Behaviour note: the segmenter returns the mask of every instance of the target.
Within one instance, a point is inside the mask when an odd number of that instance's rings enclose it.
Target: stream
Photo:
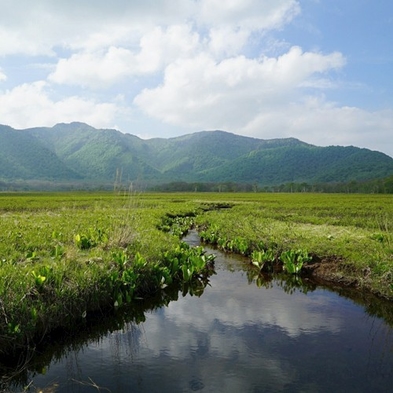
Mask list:
[[[142,312],[139,322],[124,322],[104,328],[98,333],[78,337],[59,348],[49,348],[34,368],[25,372],[23,380],[15,377],[7,387],[12,391],[71,392],[188,392],[196,391],[211,392],[387,392],[393,390],[393,303],[343,288],[329,289],[295,277],[278,277],[259,276],[255,270],[250,269],[243,258],[207,248],[207,252],[216,254],[215,272],[201,296],[177,293],[176,300],[160,307],[153,306]],[[197,232],[191,232],[184,240],[193,245],[200,244]]]

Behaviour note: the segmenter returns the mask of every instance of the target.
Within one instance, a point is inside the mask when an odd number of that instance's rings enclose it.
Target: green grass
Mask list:
[[[315,259],[330,260],[333,267],[329,279],[356,283],[362,289],[393,299],[393,196],[383,195],[272,194],[198,193],[177,194],[99,193],[20,193],[16,194],[0,194],[0,341],[7,344],[32,343],[54,328],[71,326],[75,320],[88,317],[90,313],[132,302],[135,297],[146,297],[175,282],[187,282],[198,276],[204,257],[200,250],[192,251],[182,246],[180,237],[190,225],[196,225],[208,240],[229,251],[251,256],[254,251],[270,251],[278,260],[283,253],[292,250],[305,251]],[[196,287],[194,294],[202,293]]]
[[[198,224],[203,230],[202,235],[227,250],[228,246],[247,239],[248,250],[241,252],[250,256],[252,251],[260,249],[273,250],[278,258],[283,251],[303,249],[314,256],[314,260],[330,260],[332,264],[331,275],[323,274],[330,279],[353,284],[387,297],[393,298],[393,196],[369,195],[283,194],[250,194],[236,196],[235,205],[231,210],[211,211],[198,218]],[[210,233],[214,234],[211,240]]]

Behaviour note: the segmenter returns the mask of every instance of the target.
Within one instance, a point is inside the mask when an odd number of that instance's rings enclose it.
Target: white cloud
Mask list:
[[[265,138],[291,137],[295,136],[303,141],[317,145],[353,145],[385,152],[393,156],[393,152],[385,141],[390,140],[393,128],[393,110],[369,111],[354,107],[338,106],[321,98],[309,97],[303,102],[281,106],[259,114],[243,128],[238,132],[242,134]]]
[[[345,60],[341,53],[335,52],[328,55],[324,55],[313,52],[302,52],[301,47],[292,47],[289,52],[277,58],[265,58],[264,62],[269,70],[270,76],[278,85],[288,85],[296,87],[308,80],[314,73],[321,73],[340,68],[345,65]]]
[[[105,53],[85,53],[75,54],[67,59],[61,59],[58,63],[56,69],[48,78],[51,81],[61,84],[72,84],[91,87],[92,88],[102,87],[104,88],[116,82],[139,68],[135,61],[135,56],[128,49],[114,47],[110,47]]]
[[[318,53],[302,52],[300,48],[294,46],[285,54],[277,58],[249,59],[243,56],[229,58],[217,63],[213,58],[207,55],[201,55],[195,58],[180,60],[166,67],[164,83],[156,88],[143,90],[135,99],[135,103],[150,116],[158,118],[165,122],[177,125],[227,129],[242,128],[261,112],[287,101],[297,88],[316,74],[342,67],[345,61],[342,55],[338,53],[323,55]]]
[[[104,88],[120,81],[124,78],[131,76],[151,74],[160,70],[166,65],[180,57],[187,57],[191,55],[197,50],[199,43],[199,35],[191,31],[190,26],[182,25],[173,25],[164,30],[160,27],[155,28],[140,39],[139,52],[120,47],[109,47],[106,51],[86,52],[73,54],[69,59],[60,59],[54,72],[49,75],[49,80],[53,82],[86,86],[93,88]]]
[[[210,29],[208,47],[210,52],[217,57],[226,56],[233,56],[239,54],[241,50],[246,44],[248,40],[249,36],[249,32],[244,30],[235,29],[228,27],[214,28],[214,27]]]
[[[84,99],[76,96],[72,96],[55,101],[51,99],[47,90],[48,86],[44,80],[30,84],[24,84],[6,92],[0,96],[0,116],[3,124],[9,124],[17,128],[25,128],[37,126],[52,126],[58,122],[63,122],[82,121],[97,127],[110,126],[114,121],[116,114],[119,110],[114,103],[97,103],[92,100]]]
[[[124,40],[128,41],[133,32],[150,30],[156,23],[172,23],[184,14],[189,6],[190,0],[185,2],[179,0],[147,1],[135,1],[131,2],[120,0],[110,2],[98,0],[93,2],[82,2],[74,0],[60,0],[55,2],[48,0],[38,0],[34,2],[26,0],[21,0],[16,3],[5,0],[0,0],[0,6],[2,11],[0,15],[0,54],[9,54],[22,53],[32,55],[53,55],[53,49],[57,46],[84,49],[90,48],[95,49],[115,45]]]
[[[249,30],[263,30],[277,28],[288,22],[298,13],[300,8],[298,2],[293,0],[233,0],[224,2],[216,0],[162,0],[158,2],[153,0],[135,0],[131,2],[126,0],[83,2],[72,0],[60,0],[55,2],[48,0],[38,0],[34,2],[21,0],[16,3],[8,0],[0,0],[0,55],[19,53],[33,55],[54,55],[56,47],[64,47],[76,50],[94,51],[112,46],[122,46],[133,43],[156,26],[166,27],[185,23],[201,25],[208,28],[229,26]]]
[[[142,37],[140,44],[141,50],[137,57],[139,62],[144,68],[153,72],[159,70],[164,66],[181,58],[187,58],[193,56],[200,48],[200,38],[198,33],[192,30],[189,25],[173,25],[164,30],[160,27],[157,27],[152,31]]]

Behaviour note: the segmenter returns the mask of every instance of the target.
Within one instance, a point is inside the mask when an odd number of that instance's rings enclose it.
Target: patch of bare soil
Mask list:
[[[341,257],[331,256],[321,258],[313,255],[312,261],[304,265],[303,268],[305,275],[317,284],[325,285],[330,287],[351,288],[355,288],[362,291],[365,291],[386,299],[393,300],[393,297],[388,295],[384,289],[384,285],[373,285],[370,268],[367,268],[360,271],[353,268]]]
[[[359,284],[359,280],[347,271],[346,265],[344,261],[341,257],[332,256],[320,258],[315,256],[313,256],[312,262],[307,263],[303,268],[307,275],[311,276],[315,281],[321,281],[338,284],[341,286],[346,286],[357,287]],[[346,274],[342,273],[346,270]]]

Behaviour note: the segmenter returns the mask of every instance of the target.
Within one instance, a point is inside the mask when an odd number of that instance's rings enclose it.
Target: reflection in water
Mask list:
[[[162,307],[138,315],[139,324],[122,322],[116,329],[109,328],[104,336],[90,339],[87,345],[77,347],[52,362],[44,375],[34,374],[32,387],[52,388],[57,392],[81,392],[107,388],[112,392],[150,392],[215,391],[236,392],[277,391],[330,392],[334,391],[373,392],[389,391],[393,385],[393,342],[392,329],[382,320],[372,315],[372,311],[365,313],[362,307],[334,293],[297,278],[260,276],[246,269],[244,263],[235,257],[225,256],[214,250],[217,255],[216,262],[217,275],[213,276],[202,297],[184,296],[178,292],[161,301]],[[382,302],[384,311],[391,315],[391,303]],[[370,298],[357,299],[366,304],[370,304]],[[178,301],[168,301],[178,296]]]

